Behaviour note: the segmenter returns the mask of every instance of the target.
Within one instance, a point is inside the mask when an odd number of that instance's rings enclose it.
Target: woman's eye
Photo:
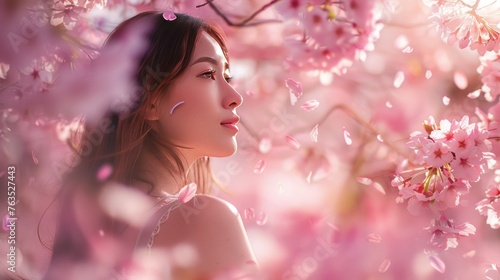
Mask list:
[[[232,83],[230,82],[234,79],[233,78],[232,76],[226,76],[225,79],[227,83]]]
[[[200,75],[203,77],[209,79],[215,80],[215,71],[210,71],[206,72]]]

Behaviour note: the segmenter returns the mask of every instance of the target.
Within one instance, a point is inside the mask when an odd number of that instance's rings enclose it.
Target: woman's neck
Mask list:
[[[145,146],[140,154],[133,174],[132,185],[135,186],[153,196],[162,196],[164,193],[173,194],[179,191],[182,186],[183,179],[179,175],[177,179],[169,172],[165,166],[153,153],[149,147]]]

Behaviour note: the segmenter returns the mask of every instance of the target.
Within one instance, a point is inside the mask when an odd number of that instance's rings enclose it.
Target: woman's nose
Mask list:
[[[224,107],[230,109],[235,109],[241,105],[243,101],[243,99],[241,95],[230,85],[226,85],[228,86],[227,92],[224,99]]]

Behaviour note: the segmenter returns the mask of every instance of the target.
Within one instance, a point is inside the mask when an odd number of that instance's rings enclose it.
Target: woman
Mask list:
[[[154,279],[208,279],[229,272],[244,274],[257,270],[257,263],[251,249],[240,217],[234,206],[220,199],[205,194],[213,182],[209,164],[209,156],[224,157],[235,153],[237,146],[235,136],[238,132],[236,108],[242,104],[242,97],[229,85],[230,76],[227,50],[220,32],[201,20],[187,15],[170,13],[145,12],[123,22],[109,36],[106,45],[116,42],[134,28],[143,24],[151,26],[147,38],[148,47],[140,59],[135,77],[138,88],[136,102],[125,112],[116,112],[110,109],[108,116],[97,126],[85,125],[77,150],[81,156],[78,164],[65,178],[60,197],[62,204],[61,220],[55,239],[51,264],[45,279],[95,279],[130,278],[145,279],[145,265]],[[144,223],[133,223],[110,210],[101,202],[116,194],[130,194],[131,191],[151,203],[150,212],[143,217]],[[83,143],[99,130],[99,141]],[[197,185],[197,195],[191,199],[190,194]],[[112,169],[110,176],[101,175]],[[125,206],[133,201],[120,201]],[[151,262],[156,262],[158,267],[150,266]],[[128,188],[117,187],[117,183]]]

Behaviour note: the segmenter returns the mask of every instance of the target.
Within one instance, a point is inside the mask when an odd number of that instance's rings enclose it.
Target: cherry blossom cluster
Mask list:
[[[451,44],[458,43],[459,47],[463,49],[468,47],[472,50],[476,50],[481,56],[488,51],[493,51],[498,52],[500,49],[500,29],[498,25],[500,22],[497,15],[500,10],[500,2],[491,0],[444,0],[423,0],[427,5],[431,7],[432,11],[431,19],[437,26],[437,30],[441,33],[444,40]]]
[[[108,0],[55,0],[54,3],[53,12],[51,20],[51,24],[56,25],[63,24],[66,29],[70,30],[74,28],[76,24],[79,20],[82,15],[90,11],[95,7],[103,7],[107,5]]]
[[[471,187],[470,183],[479,181],[482,174],[486,172],[489,162],[493,157],[490,140],[488,140],[489,132],[476,123],[469,123],[469,116],[464,116],[460,121],[443,119],[437,124],[431,116],[424,125],[426,133],[419,131],[412,133],[408,144],[415,154],[412,164],[417,167],[409,171],[400,172],[402,174],[408,172],[412,175],[406,178],[401,175],[396,175],[391,184],[399,189],[399,195],[396,200],[400,203],[407,201],[407,209],[412,215],[429,214],[434,217],[431,227],[427,228],[431,235],[430,244],[434,249],[439,250],[454,248],[458,245],[457,240],[459,236],[468,236],[475,233],[475,227],[468,223],[457,224],[452,220],[447,218],[445,211],[460,205],[462,195],[468,193]]]
[[[484,92],[486,100],[493,102],[500,93],[500,59],[497,53],[490,52],[480,57],[481,64],[477,70],[481,77],[481,81],[483,84],[480,91]]]
[[[375,49],[373,44],[379,37],[379,33],[382,28],[381,13],[377,0],[345,0],[341,1],[321,0],[285,0],[276,4],[276,8],[285,19],[299,22],[301,26],[300,33],[295,36],[291,36],[286,44],[290,50],[290,58],[288,62],[291,66],[304,69],[317,69],[329,71],[333,71],[338,74],[342,74],[356,60],[364,60],[366,52]]]

